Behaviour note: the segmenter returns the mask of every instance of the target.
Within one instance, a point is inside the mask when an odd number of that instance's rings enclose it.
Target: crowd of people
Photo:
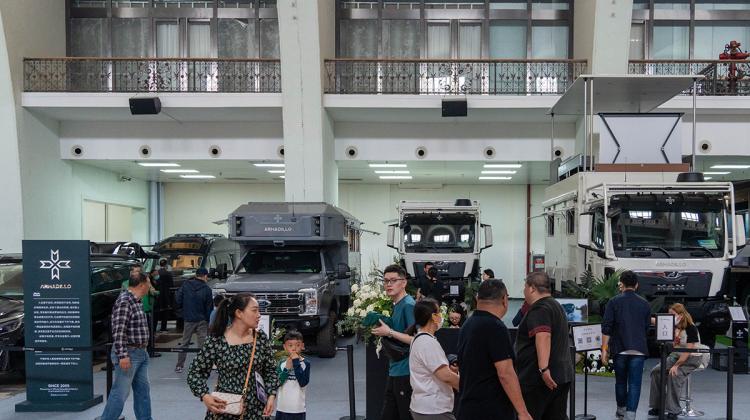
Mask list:
[[[544,272],[529,273],[524,282],[524,303],[512,322],[518,329],[514,343],[502,319],[509,310],[508,289],[487,269],[474,297],[475,307],[468,316],[464,305],[453,305],[443,320],[439,279],[432,266],[425,267],[425,281],[417,290],[416,299],[407,293],[407,273],[400,264],[385,267],[382,286],[394,306],[388,323],[382,321],[372,329],[373,335],[409,346],[405,356],[389,361],[381,420],[492,420],[496,419],[545,420],[566,419],[568,396],[574,375],[569,326],[563,307],[553,298],[550,279]],[[192,394],[206,406],[206,419],[261,419],[275,413],[276,420],[304,420],[306,415],[305,390],[310,381],[310,361],[302,355],[304,344],[302,334],[290,330],[283,338],[284,357],[278,361],[269,337],[258,328],[261,317],[258,301],[249,293],[214,299],[206,282],[208,271],[199,268],[194,278],[183,283],[176,295],[175,303],[184,321],[181,348],[187,348],[194,334],[201,349],[188,368],[187,383]],[[132,388],[135,414],[138,420],[152,419],[148,373],[149,357],[155,357],[153,339],[157,321],[154,306],[163,301],[166,291],[159,286],[161,279],[173,280],[164,265],[148,274],[134,268],[113,307],[112,323],[114,382],[101,419],[118,419]],[[639,280],[631,271],[620,275],[620,294],[608,302],[602,324],[603,339],[602,359],[606,364],[612,357],[615,367],[616,417],[627,420],[634,420],[640,396],[643,367],[648,354],[647,332],[653,321],[648,303],[636,293]],[[702,364],[700,353],[671,354],[667,362],[665,405],[668,419],[675,419],[680,410],[679,399],[688,374]],[[669,308],[676,321],[675,347],[696,348],[700,341],[697,329],[684,305],[674,304]],[[663,387],[659,364],[651,370],[650,415],[657,415]],[[457,354],[446,355],[435,333],[445,325],[458,330]],[[187,357],[185,352],[179,354],[175,372],[182,372]],[[214,387],[208,383],[212,372],[218,373]]]

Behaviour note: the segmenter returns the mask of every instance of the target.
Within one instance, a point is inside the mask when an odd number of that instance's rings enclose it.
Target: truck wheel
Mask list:
[[[332,310],[329,314],[329,318],[327,324],[317,333],[317,346],[318,356],[322,358],[331,358],[335,357],[336,351],[336,339],[337,333],[335,324],[336,322],[336,313]]]

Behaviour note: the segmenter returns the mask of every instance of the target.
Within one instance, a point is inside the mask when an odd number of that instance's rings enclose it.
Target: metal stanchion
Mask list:
[[[336,351],[346,351],[347,355],[348,384],[349,410],[349,415],[340,418],[340,420],[364,420],[364,416],[357,416],[356,413],[355,388],[354,379],[354,374],[353,345],[350,344],[345,347],[338,347]]]
[[[574,420],[596,420],[596,416],[589,414],[587,410],[588,408],[587,399],[588,401],[588,368],[587,364],[588,360],[588,352],[583,352],[584,361],[583,368],[584,374],[584,413],[579,415],[575,415]]]
[[[728,346],[727,361],[728,362],[727,369],[727,399],[726,416],[727,420],[732,420],[733,414],[733,387],[734,365],[734,346]]]
[[[571,383],[569,398],[569,418],[574,420],[576,410],[575,406],[576,402],[575,400],[576,396],[576,382],[575,378],[576,358],[576,351],[574,346],[571,346],[570,349],[573,366],[574,377]]]
[[[659,414],[658,416],[659,420],[665,420],[666,391],[667,389],[666,378],[666,374],[667,346],[663,343],[661,344],[660,365],[660,373]]]

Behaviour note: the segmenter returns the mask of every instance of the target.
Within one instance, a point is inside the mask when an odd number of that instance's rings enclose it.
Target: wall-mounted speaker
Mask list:
[[[84,150],[83,152],[83,147],[79,145],[74,145],[71,149],[71,154],[75,157],[79,157],[83,156]]]
[[[150,147],[147,145],[143,145],[139,147],[139,152],[140,156],[145,157],[150,157],[151,151]]]
[[[161,109],[161,103],[159,97],[152,97],[148,98],[130,98],[129,101],[130,110],[132,115],[155,115],[160,113]]]
[[[212,158],[216,158],[220,156],[221,154],[221,149],[220,147],[216,145],[213,145],[209,147],[209,154]]]
[[[484,156],[488,159],[492,159],[495,157],[496,153],[494,147],[493,147],[489,146],[491,147],[486,147],[483,152]]]
[[[427,151],[426,147],[422,146],[420,146],[415,149],[415,154],[418,159],[424,159],[427,155]]]
[[[358,154],[358,150],[357,148],[353,146],[350,146],[345,149],[345,154],[347,158],[352,159],[356,158]]]
[[[699,143],[698,147],[698,150],[702,153],[707,153],[711,151],[711,142],[707,140],[703,140]]]
[[[467,103],[466,99],[443,99],[442,102],[442,117],[467,117]]]
[[[279,148],[277,150],[277,154],[279,157],[284,158],[284,146],[279,146]]]
[[[553,148],[552,153],[552,159],[561,158],[563,157],[564,151],[562,147],[557,146]]]

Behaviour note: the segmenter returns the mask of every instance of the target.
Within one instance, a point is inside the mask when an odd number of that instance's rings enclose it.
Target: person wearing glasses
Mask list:
[[[373,335],[384,337],[389,337],[407,344],[411,344],[412,336],[405,333],[408,327],[415,323],[414,309],[415,305],[415,299],[406,293],[407,280],[404,268],[396,264],[392,264],[385,268],[383,278],[385,292],[394,304],[392,315],[392,328],[380,320],[380,325],[372,330]],[[409,357],[396,362],[390,361],[381,417],[382,420],[411,420],[410,406],[412,393],[410,381]]]

